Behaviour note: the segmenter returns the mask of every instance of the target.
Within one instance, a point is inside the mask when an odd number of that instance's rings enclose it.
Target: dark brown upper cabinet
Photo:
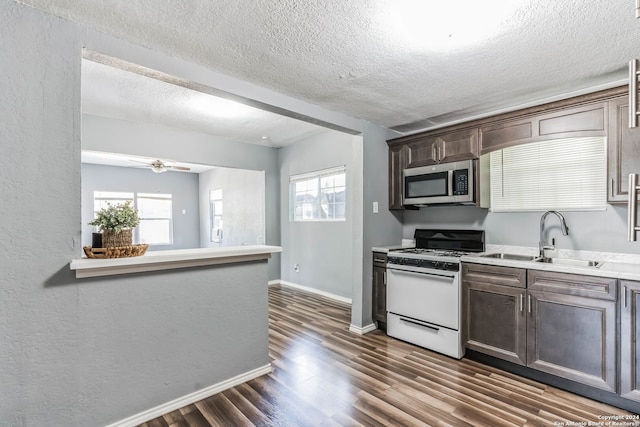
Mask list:
[[[533,142],[573,137],[607,136],[608,142],[608,202],[627,202],[628,173],[640,173],[640,128],[628,129],[628,87],[621,86],[614,88],[497,115],[389,140],[389,187],[390,209],[402,209],[402,169],[477,158],[481,155],[512,146]]]
[[[532,142],[573,137],[604,136],[607,131],[607,102],[599,102],[570,108],[569,107],[547,113],[538,113],[532,116],[496,123],[491,123],[480,127],[480,142],[482,154],[513,146]]]
[[[464,160],[475,159],[479,157],[478,140],[478,128],[473,128],[424,138],[420,138],[407,143],[407,167],[409,168]]]
[[[629,129],[629,105],[627,96],[612,99],[609,104],[608,158],[607,172],[608,182],[608,203],[628,203],[628,175],[632,173],[640,173],[640,128]]]
[[[404,209],[403,204],[403,171],[406,167],[407,161],[407,154],[408,148],[402,144],[389,145],[389,176],[388,180],[389,206],[389,210],[400,210]]]

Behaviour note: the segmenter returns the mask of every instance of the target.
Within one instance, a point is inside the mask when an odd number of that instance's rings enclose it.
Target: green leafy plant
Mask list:
[[[112,230],[119,234],[123,229],[136,227],[140,221],[137,210],[132,207],[131,201],[128,201],[123,204],[112,205],[110,204],[96,213],[96,217],[89,225],[99,226],[100,231],[108,230]]]

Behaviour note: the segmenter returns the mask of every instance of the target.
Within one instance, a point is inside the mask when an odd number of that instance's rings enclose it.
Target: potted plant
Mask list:
[[[97,212],[94,220],[88,224],[97,226],[102,233],[102,247],[113,247],[132,246],[132,229],[138,225],[140,221],[137,210],[131,205],[131,200],[122,204],[112,205],[111,204]]]

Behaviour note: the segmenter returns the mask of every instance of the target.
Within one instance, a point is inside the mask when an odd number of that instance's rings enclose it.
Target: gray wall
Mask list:
[[[265,185],[264,172],[227,168],[216,168],[212,170],[201,173],[199,178],[200,196],[200,213],[201,247],[209,247],[247,245],[264,244],[265,216]],[[211,242],[210,199],[210,190],[222,189],[223,197],[223,238],[221,243]]]
[[[267,342],[267,263],[257,263],[95,279],[75,280],[68,263],[81,255],[81,165],[80,69],[82,46],[131,59],[138,59],[153,67],[153,58],[175,65],[179,61],[87,30],[72,23],[9,0],[0,0],[0,95],[3,113],[0,128],[0,219],[0,383],[0,426],[91,426],[108,424],[268,363]],[[271,224],[266,241],[279,244],[278,180],[275,150],[265,148],[223,147],[202,136],[193,145],[175,144],[176,134],[168,130],[139,146],[122,134],[105,129],[101,137],[139,154],[154,152],[163,157],[186,161],[196,159],[266,171],[267,187],[273,196],[267,209]]]
[[[414,229],[421,227],[444,227],[484,229],[486,233],[486,242],[492,244],[538,247],[539,239],[539,225],[542,212],[504,213],[492,213],[487,210],[473,207],[431,207],[413,211],[404,212],[405,219],[403,234],[405,238],[413,238]],[[626,231],[627,211],[626,206],[610,206],[604,211],[580,212],[563,212],[569,228],[569,236],[562,236],[559,226],[558,219],[552,216],[546,219],[547,237],[556,239],[556,247],[562,249],[582,250],[627,253],[639,253],[640,244],[627,242]]]
[[[362,159],[355,154],[360,138],[334,131],[328,131],[322,134],[280,149],[279,154],[279,170],[281,178],[281,240],[283,249],[281,273],[282,280],[310,287],[344,297],[352,298],[352,277],[355,260],[352,255],[354,245],[360,245],[354,238],[354,234],[361,225],[356,216],[358,208],[350,197],[361,192],[360,179],[358,175]],[[347,198],[346,221],[325,221],[295,222],[289,220],[289,179],[291,175],[315,171],[346,164]],[[299,272],[294,271],[294,264],[299,264]]]
[[[363,162],[363,238],[362,281],[354,281],[354,295],[352,307],[352,325],[359,327],[365,327],[372,324],[372,257],[371,248],[375,246],[397,245],[401,243],[402,227],[402,212],[388,210],[388,147],[386,140],[399,135],[391,131],[367,122],[364,127]],[[379,213],[373,213],[373,202],[378,202]]]
[[[265,179],[265,212],[266,244],[280,246],[280,233],[279,178],[277,166],[277,149],[250,144],[243,144],[224,142],[211,135],[158,125],[129,122],[84,114],[82,118],[82,148],[88,150],[103,151],[152,157],[165,158],[180,162],[207,164],[209,165],[260,171],[264,171]],[[275,254],[269,264],[269,278],[272,280],[280,278],[280,254]]]
[[[123,191],[149,193],[159,193],[172,194],[173,238],[173,245],[150,245],[149,250],[183,249],[200,247],[199,206],[199,175],[191,173],[171,172],[157,174],[148,169],[140,169],[90,164],[82,164],[82,245],[91,245],[91,233],[95,231],[95,227],[87,224],[93,219],[93,201],[94,191]]]

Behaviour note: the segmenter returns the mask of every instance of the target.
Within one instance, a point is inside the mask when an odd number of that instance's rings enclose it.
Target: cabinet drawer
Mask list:
[[[553,272],[534,270],[528,270],[527,282],[528,289],[537,291],[548,292],[608,300],[617,300],[617,292],[616,279],[564,273]]]
[[[373,264],[377,266],[386,266],[387,260],[387,255],[386,253],[378,252],[374,252],[373,255]]]
[[[462,281],[471,281],[477,283],[485,283],[489,284],[525,288],[526,284],[526,269],[488,265],[466,263],[462,263]]]

